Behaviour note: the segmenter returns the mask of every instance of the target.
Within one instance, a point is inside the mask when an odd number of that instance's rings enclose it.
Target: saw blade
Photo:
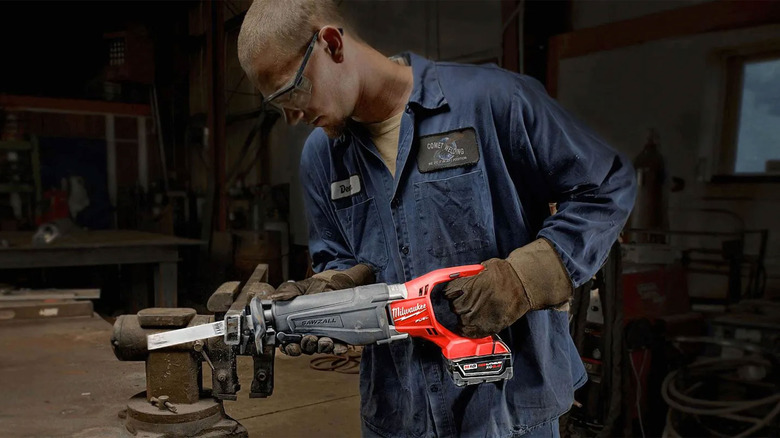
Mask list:
[[[209,338],[219,336],[225,335],[225,321],[217,321],[212,323],[199,325],[191,327],[152,334],[147,336],[147,346],[148,350],[153,350]]]

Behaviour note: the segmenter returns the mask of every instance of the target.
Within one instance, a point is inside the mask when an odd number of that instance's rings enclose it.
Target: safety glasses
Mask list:
[[[318,30],[313,36],[308,46],[304,55],[303,60],[294,78],[278,90],[268,96],[265,103],[287,109],[297,110],[305,108],[311,97],[312,84],[310,80],[303,75],[304,71],[315,46],[320,31]],[[343,35],[343,29],[339,28],[339,32]]]

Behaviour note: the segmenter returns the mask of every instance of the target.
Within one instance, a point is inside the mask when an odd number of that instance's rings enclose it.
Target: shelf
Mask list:
[[[12,140],[7,140],[5,141],[0,141],[0,150],[21,151],[29,151],[33,149],[33,145],[30,141]]]
[[[78,99],[67,99],[31,96],[0,95],[0,106],[8,110],[46,112],[53,112],[73,114],[86,114],[132,116],[151,116],[151,105],[144,104]]]
[[[35,192],[36,190],[35,186],[31,184],[0,184],[0,193],[14,193],[12,192],[30,193]]]

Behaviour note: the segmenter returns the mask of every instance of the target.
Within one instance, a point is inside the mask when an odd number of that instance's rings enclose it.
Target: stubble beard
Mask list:
[[[345,131],[347,126],[346,120],[340,120],[337,124],[325,126],[322,127],[324,132],[329,138],[334,139],[341,137]]]

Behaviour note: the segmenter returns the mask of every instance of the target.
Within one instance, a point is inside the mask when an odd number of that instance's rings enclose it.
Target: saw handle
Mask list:
[[[454,333],[437,320],[431,298],[434,289],[439,285],[461,277],[476,275],[485,268],[478,264],[436,270],[405,283],[408,298],[391,302],[389,306],[390,310],[390,315],[397,331],[407,333],[411,336],[426,339],[434,343],[440,347],[444,357],[451,360],[477,356],[484,356],[509,352],[505,344],[501,341],[491,336],[477,339],[462,337]]]

